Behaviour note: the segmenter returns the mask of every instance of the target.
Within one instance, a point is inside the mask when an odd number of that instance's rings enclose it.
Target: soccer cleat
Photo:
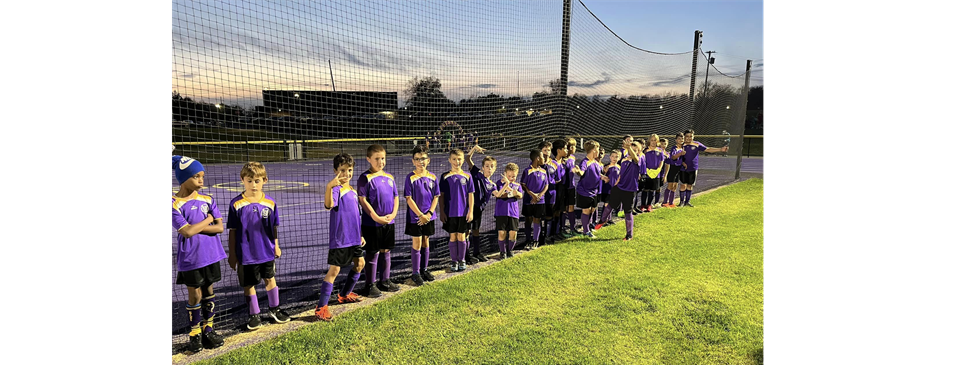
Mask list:
[[[514,256],[512,250],[508,250],[506,256],[508,258],[510,258]]]
[[[686,207],[690,207],[692,208],[695,206],[691,204],[692,203],[687,202],[683,205]]]
[[[286,312],[277,308],[271,308],[268,313],[268,314],[273,321],[276,324],[289,322],[291,318]]]
[[[218,348],[224,344],[223,336],[218,333],[214,330],[202,332],[201,341],[204,348],[211,349]]]
[[[424,285],[424,282],[420,275],[415,273],[415,274],[412,275],[411,280],[413,281],[413,285],[416,286],[420,286]]]
[[[455,261],[451,263],[450,272],[458,272],[459,270],[459,263],[456,261]]]
[[[602,224],[597,224],[594,226],[594,230],[599,230],[604,227],[605,227],[605,224],[601,223]]]
[[[504,252],[500,252],[499,259],[500,260],[505,260],[506,256],[506,253]]]
[[[340,304],[353,303],[360,302],[364,300],[355,293],[351,292],[346,296],[343,296],[338,294],[338,301]]]
[[[628,235],[622,240],[624,241],[628,241],[632,239],[633,238],[632,235]]]
[[[592,233],[594,232],[587,232],[584,236],[590,239],[593,239],[597,237]]]
[[[329,306],[326,305],[322,307],[317,306],[315,310],[315,314],[316,318],[320,320],[329,322],[332,318],[332,315],[329,310]]]
[[[479,255],[475,256],[479,263],[480,262],[486,262],[489,260],[486,256],[481,254],[482,255]]]
[[[376,286],[368,283],[358,290],[357,291],[358,294],[365,296],[369,298],[376,298],[381,296],[382,294],[377,285]]]
[[[465,261],[467,265],[473,265],[479,262],[478,261],[472,254],[468,252],[465,256]]]
[[[197,335],[193,336],[189,336],[189,341],[187,345],[187,350],[193,353],[200,352],[203,348],[202,344],[201,335]]]
[[[610,221],[607,222],[603,224],[604,227],[609,226],[611,226],[615,224],[614,222]]]
[[[650,205],[647,205],[646,207],[645,205],[644,212],[651,212],[652,210],[651,206]]]
[[[389,292],[396,292],[400,290],[400,288],[397,284],[390,280],[387,280],[386,284]]]
[[[420,274],[424,280],[429,281],[427,282],[433,281],[436,279],[435,278],[430,272],[426,270],[422,270]]]
[[[261,326],[261,320],[259,314],[253,314],[248,317],[248,322],[246,326],[247,329],[252,331],[260,328]]]

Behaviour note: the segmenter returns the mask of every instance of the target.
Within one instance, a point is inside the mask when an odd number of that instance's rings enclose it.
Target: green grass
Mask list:
[[[202,362],[214,364],[252,363],[279,364],[453,363],[534,364],[664,363],[669,364],[750,364],[763,362],[763,182],[754,178],[693,199],[696,208],[662,209],[637,217],[633,241],[623,242],[623,223],[600,230],[596,240],[570,240],[408,292],[334,318],[334,323],[317,323],[279,337]]]

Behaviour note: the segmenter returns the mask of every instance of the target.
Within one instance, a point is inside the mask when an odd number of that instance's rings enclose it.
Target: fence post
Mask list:
[[[744,89],[742,95],[743,95],[742,108],[745,115],[748,96],[750,88],[749,86],[751,69],[752,65],[752,60],[747,60],[746,69]],[[739,144],[739,148],[736,167],[735,180],[739,180],[742,165],[743,149],[743,142],[745,139],[745,125],[741,130],[741,143]],[[740,120],[739,123],[744,123],[744,120]]]
[[[689,97],[690,105],[690,126],[693,126],[695,117],[695,85],[699,52],[699,48],[702,42],[702,31],[696,29],[695,33],[692,66]]]
[[[567,89],[568,77],[569,57],[570,35],[571,7],[573,0],[564,0],[561,48],[560,83],[560,93],[556,96],[561,102],[560,106],[562,122],[562,130],[560,134],[564,134],[565,131],[570,129],[571,116],[567,101]]]
[[[246,140],[244,144],[245,153],[246,157],[246,161],[248,162],[250,161],[249,154],[249,140]]]

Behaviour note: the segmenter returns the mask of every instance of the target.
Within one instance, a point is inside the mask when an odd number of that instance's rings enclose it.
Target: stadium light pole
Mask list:
[[[695,118],[695,87],[697,67],[700,46],[702,43],[703,32],[699,30],[695,30],[694,47],[692,62],[691,80],[689,93],[690,113],[690,124],[692,125]]]
[[[741,129],[740,138],[740,142],[738,145],[737,161],[736,165],[735,180],[739,180],[742,165],[743,149],[743,144],[745,137],[745,130],[741,120],[738,127]],[[744,88],[742,94],[744,99],[741,104],[740,110],[744,110],[744,115],[746,110],[747,97],[746,96],[750,89],[749,84],[752,64],[752,60],[747,60]]]
[[[560,87],[558,98],[562,98],[561,108],[562,128],[559,134],[565,134],[565,131],[569,129],[570,116],[568,111],[567,98],[567,91],[569,58],[570,38],[571,10],[572,0],[564,0],[563,11],[561,49],[560,82],[559,89]]]

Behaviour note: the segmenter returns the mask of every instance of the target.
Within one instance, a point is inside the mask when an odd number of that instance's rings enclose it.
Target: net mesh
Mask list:
[[[428,144],[434,158],[428,170],[438,174],[449,170],[443,150],[454,147],[465,149],[477,142],[498,160],[498,174],[508,162],[529,166],[528,151],[541,142],[563,134],[577,137],[578,144],[594,138],[609,151],[618,147],[622,134],[643,135],[654,133],[669,137],[691,126],[700,135],[740,134],[743,128],[744,75],[728,76],[711,67],[708,77],[705,56],[698,52],[663,54],[633,47],[610,30],[580,1],[571,2],[568,76],[564,86],[561,73],[564,2],[551,1],[422,1],[414,2],[376,1],[270,2],[173,2],[173,153],[199,159],[206,167],[204,194],[211,195],[226,216],[229,201],[244,191],[238,175],[244,161],[261,161],[266,167],[269,180],[263,190],[277,201],[281,218],[280,243],[283,253],[276,266],[282,308],[294,312],[314,307],[327,265],[328,212],[323,209],[323,187],[333,176],[331,157],[340,152],[350,153],[357,161],[352,185],[367,167],[365,148],[372,143],[386,146],[388,158],[385,170],[399,181],[414,168],[408,151],[416,144]],[[218,330],[230,335],[246,322],[247,306],[235,272],[223,263],[223,279],[216,284]],[[697,189],[709,188],[733,179],[737,138],[732,138],[730,157],[702,156]],[[406,206],[401,198],[392,268],[394,279],[406,279],[410,273],[410,238],[403,234]],[[173,345],[187,342],[186,287],[172,285]],[[439,229],[431,241],[431,268],[438,269],[449,262],[445,232]],[[483,216],[481,248],[486,252],[497,252],[491,208]],[[720,136],[696,138],[712,148],[728,142]],[[698,56],[694,99],[690,98],[691,63]],[[177,233],[173,232],[173,276],[176,280]],[[262,285],[257,289],[261,306],[266,309],[266,295]],[[219,235],[226,249],[227,233]],[[172,192],[179,190],[174,178]]]

